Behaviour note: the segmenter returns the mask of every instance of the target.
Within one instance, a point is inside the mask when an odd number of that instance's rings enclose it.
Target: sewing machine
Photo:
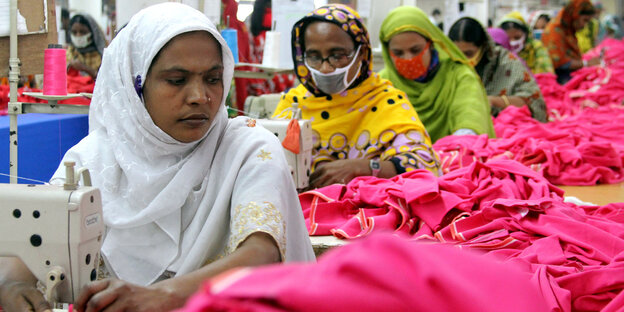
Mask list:
[[[296,187],[298,189],[302,189],[308,186],[309,182],[311,159],[311,153],[313,145],[312,140],[312,130],[310,120],[298,120],[300,128],[300,135],[299,140],[300,149],[298,155],[286,149],[283,149]],[[280,141],[284,140],[290,120],[280,120],[258,119],[257,122],[264,127],[276,135]]]
[[[52,304],[74,302],[83,286],[92,281],[96,280],[99,263],[99,255],[104,232],[101,198],[99,190],[91,186],[90,177],[86,169],[81,169],[74,173],[74,163],[66,162],[66,182],[64,186],[21,184],[0,184],[0,256],[19,257],[41,283],[46,286],[45,297]],[[85,186],[78,186],[81,175]]]

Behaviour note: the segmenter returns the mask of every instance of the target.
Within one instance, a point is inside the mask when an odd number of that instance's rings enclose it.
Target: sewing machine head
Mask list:
[[[311,154],[313,145],[312,140],[312,130],[310,120],[298,120],[300,130],[299,139],[300,145],[298,155],[286,149],[283,149],[296,187],[298,189],[302,189],[308,186],[309,182],[311,159]],[[283,141],[286,135],[290,120],[280,120],[258,119],[257,122],[264,127],[276,135],[280,141]]]
[[[0,256],[14,256],[20,258],[41,283],[46,286],[46,299],[52,303],[73,303],[83,286],[96,279],[99,262],[99,256],[104,230],[100,192],[96,188],[88,186],[81,187],[45,185],[7,184],[0,184]]]

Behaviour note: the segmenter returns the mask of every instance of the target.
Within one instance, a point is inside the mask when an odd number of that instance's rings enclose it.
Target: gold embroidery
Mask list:
[[[285,261],[286,245],[286,234],[285,236],[286,225],[280,211],[270,202],[264,202],[260,205],[255,202],[251,202],[245,206],[239,205],[235,207],[231,221],[231,233],[227,248],[227,254],[231,253],[250,235],[256,232],[263,232],[268,234],[273,237],[278,246],[281,256],[282,261]]]
[[[255,127],[256,125],[256,120],[254,119],[249,118],[251,119],[247,119],[247,126],[250,127]]]
[[[268,159],[272,159],[271,154],[270,152],[267,152],[262,149],[261,148],[260,154],[256,156],[264,161]]]

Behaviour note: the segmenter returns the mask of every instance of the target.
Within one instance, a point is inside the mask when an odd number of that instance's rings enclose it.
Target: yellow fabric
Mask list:
[[[356,87],[348,90],[342,94],[315,97],[302,85],[292,89],[282,97],[273,117],[290,118],[292,103],[298,103],[297,107],[302,110],[302,118],[310,120],[314,134],[313,169],[319,162],[348,158],[371,158],[378,157],[382,160],[388,160],[399,154],[406,153],[429,156],[415,157],[428,169],[437,174],[439,169],[437,158],[431,147],[431,140],[418,116],[404,92],[394,88],[388,80],[380,78],[378,74],[374,73]],[[408,171],[418,168],[413,158],[401,160],[401,165]]]
[[[73,60],[77,60],[98,72],[101,65],[102,60],[101,56],[97,50],[92,51],[82,54],[75,49],[71,44],[67,49],[66,58],[68,63]]]
[[[593,18],[585,25],[584,28],[576,32],[576,37],[578,42],[579,48],[583,54],[586,53],[594,47],[596,40],[598,36],[599,28],[599,23],[597,19]]]

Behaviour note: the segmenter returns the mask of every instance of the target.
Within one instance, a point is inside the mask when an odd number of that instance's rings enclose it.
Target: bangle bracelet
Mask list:
[[[505,108],[511,105],[511,104],[507,96],[506,95],[502,95],[501,97],[504,103],[503,109],[504,108]]]
[[[588,65],[588,64],[587,60],[582,60],[583,67],[587,67]]]

